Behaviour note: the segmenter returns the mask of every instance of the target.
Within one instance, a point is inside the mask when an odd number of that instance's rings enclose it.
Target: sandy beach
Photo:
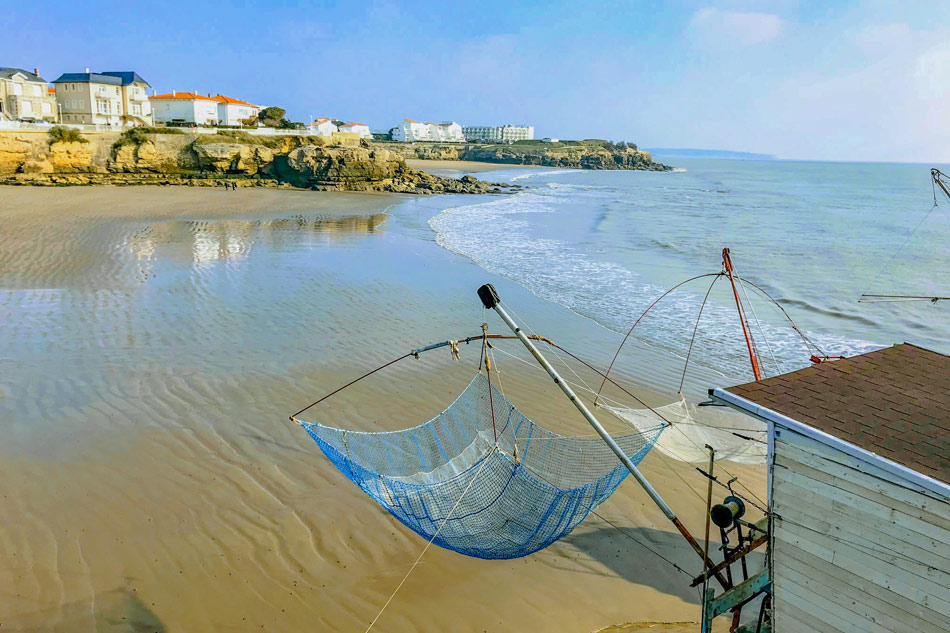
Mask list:
[[[537,325],[550,306],[435,245],[415,220],[393,227],[401,198],[389,195],[149,187],[56,189],[0,188],[0,343],[5,351],[0,361],[0,494],[6,510],[0,540],[0,625],[13,631],[197,631],[201,630],[364,631],[425,545],[337,471],[287,415],[366,370],[427,342],[477,334],[483,316],[474,294],[476,280],[492,281]],[[432,547],[373,629],[381,631],[538,631],[586,633],[623,623],[612,631],[684,631],[699,619],[699,595],[688,585],[700,562],[633,481],[629,481],[566,539],[527,558],[505,561],[477,560]],[[462,346],[459,363],[444,350],[401,362],[395,369],[346,391],[300,417],[355,430],[392,430],[420,423],[446,406],[470,380],[478,363],[476,346]],[[514,341],[500,344],[496,364],[507,396],[531,418],[560,433],[589,436],[590,429]],[[703,533],[705,483],[690,464],[672,462],[653,451],[642,469],[696,535]],[[559,310],[557,335],[582,343],[591,326],[568,310]],[[765,469],[726,464],[761,498]],[[593,384],[597,377],[575,364],[579,379]],[[603,414],[612,432],[626,429],[620,421]]]

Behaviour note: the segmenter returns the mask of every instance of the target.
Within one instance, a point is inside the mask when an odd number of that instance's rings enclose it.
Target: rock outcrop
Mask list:
[[[468,144],[457,145],[424,143],[385,143],[380,146],[400,154],[405,158],[421,159],[460,160],[520,165],[543,166],[563,168],[602,170],[635,170],[668,171],[672,168],[653,161],[649,153],[626,147],[611,146],[604,141],[590,141],[586,142],[547,144],[478,145]]]
[[[378,191],[425,194],[445,192],[458,193],[489,193],[517,187],[485,183],[469,176],[460,180],[437,177],[408,168],[402,154],[356,139],[336,139],[296,136],[259,137],[240,132],[209,135],[184,134],[177,131],[157,133],[139,129],[124,134],[108,133],[84,135],[86,142],[47,142],[45,132],[0,133],[0,182],[9,184],[53,185],[110,184],[181,184],[193,186],[220,186],[227,180],[243,186],[286,187],[327,190]]]

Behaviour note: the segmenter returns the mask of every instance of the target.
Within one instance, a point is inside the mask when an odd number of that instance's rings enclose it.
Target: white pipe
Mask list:
[[[566,382],[563,381],[557,372],[501,306],[496,303],[492,307],[509,327],[551,377],[600,436],[669,520],[676,521],[677,517],[673,511],[604,428]]]

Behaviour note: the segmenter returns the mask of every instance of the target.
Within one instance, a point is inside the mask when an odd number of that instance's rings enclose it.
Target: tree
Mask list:
[[[261,110],[258,115],[258,121],[263,125],[267,127],[281,127],[286,111],[282,108],[271,106]]]

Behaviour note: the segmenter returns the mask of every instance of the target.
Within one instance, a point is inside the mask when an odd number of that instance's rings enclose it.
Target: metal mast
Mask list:
[[[599,422],[583,402],[578,398],[573,390],[562,378],[500,304],[499,295],[491,284],[485,284],[478,289],[477,293],[486,309],[493,309],[524,345],[579,411],[586,420],[611,449],[652,500],[672,523],[709,568],[715,567],[702,548],[678,518],[674,512]],[[724,588],[730,584],[718,571],[715,575]]]

